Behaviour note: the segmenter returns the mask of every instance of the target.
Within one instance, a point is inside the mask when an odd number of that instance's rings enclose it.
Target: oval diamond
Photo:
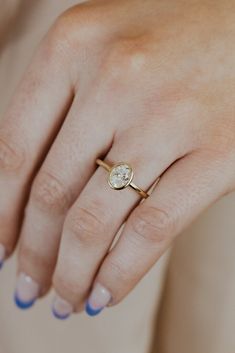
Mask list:
[[[129,185],[133,177],[133,172],[131,167],[127,164],[121,163],[122,164],[115,165],[111,170],[109,177],[109,183],[112,188],[117,189],[122,189]]]

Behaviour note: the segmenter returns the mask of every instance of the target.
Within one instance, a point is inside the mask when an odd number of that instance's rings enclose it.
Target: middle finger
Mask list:
[[[69,113],[40,170],[34,180],[28,204],[26,210],[25,217],[21,232],[18,270],[19,276],[16,287],[15,299],[17,304],[20,308],[26,308],[30,307],[37,297],[45,293],[49,288],[56,261],[64,219],[68,210],[96,168],[94,161],[94,150],[98,153],[104,153],[110,146],[112,139],[112,133],[111,128],[104,131],[98,127],[94,130],[92,119],[88,116],[94,112],[88,109],[88,105],[81,106],[80,101],[77,96],[74,101]],[[90,139],[89,149],[86,145],[86,137],[89,133]]]

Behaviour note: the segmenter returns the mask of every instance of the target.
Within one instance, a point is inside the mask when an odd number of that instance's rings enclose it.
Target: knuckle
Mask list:
[[[70,49],[77,48],[77,45],[83,43],[87,44],[89,40],[95,39],[100,31],[102,24],[100,20],[99,11],[93,6],[86,6],[86,4],[80,4],[70,8],[61,14],[55,21],[50,31],[51,36],[52,40],[52,46],[55,42],[55,49],[62,44],[70,47]]]
[[[126,80],[126,75],[130,76],[134,76],[138,75],[143,68],[147,64],[149,56],[147,47],[147,43],[143,44],[143,38],[138,38],[136,39],[122,39],[115,43],[108,52],[106,60],[108,69],[108,74],[114,76],[112,77]]]
[[[51,36],[55,41],[56,42],[60,40],[65,40],[66,42],[69,37],[73,26],[73,22],[74,22],[71,9],[70,9],[66,11],[59,16],[57,18],[53,24],[49,32]]]
[[[38,207],[44,211],[48,211],[52,212],[54,211],[58,213],[64,213],[68,208],[71,202],[71,199],[69,191],[58,179],[49,173],[45,172],[41,172],[35,180],[32,189],[31,196],[31,200],[35,202],[38,206]]]
[[[103,217],[97,214],[97,210],[93,212],[93,208],[88,208],[78,207],[68,215],[65,225],[69,231],[75,236],[79,242],[88,245],[102,243],[104,242],[105,236],[107,232],[106,226],[104,221],[102,221]]]
[[[0,169],[3,171],[8,172],[15,171],[21,169],[21,168],[24,163],[25,159],[25,155],[23,149],[18,146],[17,145],[16,147],[14,143],[5,142],[7,141],[0,137]]]
[[[51,66],[63,73],[64,67],[67,67],[70,72],[72,71],[76,73],[80,66],[91,59],[94,55],[94,45],[101,43],[104,31],[104,21],[101,21],[99,11],[93,8],[93,6],[87,6],[84,4],[80,4],[66,11],[56,19],[49,31],[43,42],[42,49],[42,59],[46,66]]]
[[[44,61],[48,64],[55,62],[55,58],[59,58],[61,59],[59,60],[64,62],[64,58],[67,57],[67,53],[70,52],[69,37],[69,30],[62,22],[61,18],[58,18],[53,25],[45,38],[44,42],[43,43],[43,55]]]
[[[148,207],[144,206],[145,207],[137,207],[131,218],[130,217],[131,222],[131,226],[134,232],[135,237],[141,238],[142,240],[155,243],[160,243],[167,239],[171,235],[174,230],[175,226],[171,216],[164,210],[152,206]]]

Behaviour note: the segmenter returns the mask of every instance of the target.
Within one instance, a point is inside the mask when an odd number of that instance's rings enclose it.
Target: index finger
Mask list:
[[[58,40],[54,41],[55,35],[52,30],[43,41],[21,82],[0,124],[0,223],[1,227],[0,240],[2,251],[0,255],[2,260],[11,253],[16,243],[23,213],[23,208],[27,200],[27,195],[30,188],[30,183],[35,173],[48,149],[62,122],[73,97],[72,86],[68,73],[64,68],[67,63],[64,55],[58,55]]]

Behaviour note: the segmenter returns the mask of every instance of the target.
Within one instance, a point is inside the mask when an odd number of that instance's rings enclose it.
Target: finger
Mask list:
[[[0,129],[0,223],[1,227],[0,242],[7,257],[14,248],[18,236],[23,210],[23,206],[26,202],[31,180],[53,138],[56,134],[72,99],[72,90],[70,81],[62,67],[67,65],[64,57],[62,53],[56,61],[55,57],[56,45],[51,43],[53,43],[54,35],[48,35],[37,52],[22,81],[5,115],[1,120]]]
[[[95,158],[95,153],[102,155],[105,154],[112,144],[113,132],[110,128],[103,129],[102,124],[97,125],[95,130],[93,120],[94,112],[90,104],[81,105],[80,96],[75,98],[69,113],[47,156],[34,180],[26,210],[20,238],[20,245],[18,261],[18,272],[34,279],[30,286],[22,279],[22,275],[19,276],[19,284],[17,285],[16,298],[20,297],[22,302],[22,296],[26,297],[27,292],[27,301],[31,303],[39,294],[39,290],[35,292],[34,287],[40,288],[40,295],[45,294],[49,288],[57,257],[64,219],[67,212],[89,179],[96,169]],[[98,115],[96,110],[96,117],[99,119]]]
[[[129,213],[140,200],[139,195],[130,188],[120,191],[112,190],[106,182],[107,172],[100,166],[94,174],[85,187],[77,200],[70,210],[65,220],[58,260],[53,280],[54,287],[59,295],[54,303],[53,310],[56,315],[64,317],[74,309],[79,310],[83,308],[84,302],[95,274],[103,258],[107,252],[112,242],[117,231]],[[150,152],[148,161],[145,157],[147,154],[145,150],[151,150],[143,142],[141,130],[138,138],[133,136],[129,133],[129,140],[125,137],[117,139],[113,144],[112,148],[106,156],[105,160],[112,164],[118,161],[126,159],[128,153],[130,162],[136,172],[136,183],[140,185],[143,189],[148,189],[156,179],[172,162],[175,157],[175,153],[171,153],[175,148],[166,149],[164,156],[159,154],[158,164],[154,163]],[[143,150],[136,156],[135,151],[131,146],[139,145],[143,143]],[[158,144],[155,151],[161,151],[161,138],[159,137]],[[133,154],[129,153],[133,149]],[[65,304],[66,299],[67,307]]]
[[[93,289],[89,297],[87,305],[87,311],[98,313],[107,305],[114,305],[124,298],[153,265],[165,251],[169,246],[177,234],[178,234],[201,212],[225,192],[227,181],[224,176],[217,177],[219,170],[223,170],[223,161],[213,160],[210,155],[194,152],[177,162],[164,174],[151,196],[137,207],[130,216],[126,223],[119,240],[104,260],[95,280]]]

